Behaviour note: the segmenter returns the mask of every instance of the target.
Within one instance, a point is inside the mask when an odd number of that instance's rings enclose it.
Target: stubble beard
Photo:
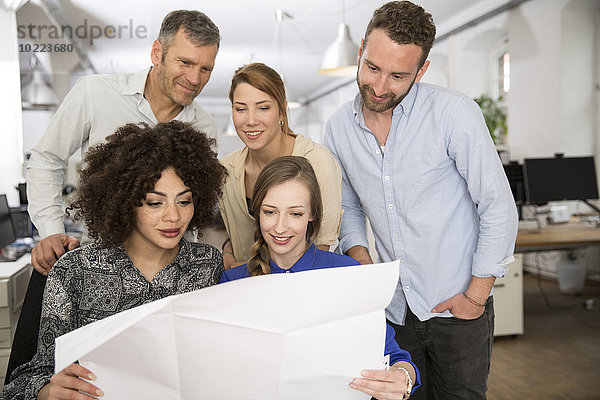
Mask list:
[[[165,72],[166,68],[163,64],[157,67],[157,75],[160,88],[164,95],[170,99],[174,103],[180,106],[184,107],[192,103],[192,102],[199,93],[199,92],[193,95],[182,94],[178,93],[176,87],[177,83],[174,81],[171,82]]]
[[[365,84],[361,84],[357,71],[357,77],[356,79],[364,106],[370,111],[378,113],[381,113],[394,108],[403,100],[410,91],[415,83],[416,77],[405,92],[400,95],[397,95],[391,92],[379,97],[388,97],[387,101],[379,102],[373,101],[370,96],[372,95],[377,96],[370,85]]]

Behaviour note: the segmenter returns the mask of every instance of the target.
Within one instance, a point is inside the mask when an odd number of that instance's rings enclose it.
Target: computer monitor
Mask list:
[[[4,247],[13,242],[17,239],[11,219],[10,208],[9,209],[7,198],[5,194],[0,194],[0,248]]]
[[[563,157],[528,159],[524,159],[524,177],[527,203],[541,205],[550,201],[598,199],[598,194],[594,158],[590,157]]]
[[[508,164],[504,165],[504,170],[506,175],[516,204],[519,205],[523,204],[526,202],[524,185],[523,166],[516,161],[512,161]]]
[[[26,187],[26,183],[19,183],[18,186],[19,196],[20,204],[23,205],[27,205],[28,203]]]
[[[519,218],[520,220],[523,219],[522,207],[526,202],[523,171],[523,166],[516,161],[510,161],[510,163],[504,165],[504,170],[506,175],[517,207]]]

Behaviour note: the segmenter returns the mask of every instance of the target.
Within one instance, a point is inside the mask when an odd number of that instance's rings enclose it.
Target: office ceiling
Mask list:
[[[74,27],[87,24],[89,33],[92,25],[102,28],[123,26],[120,37],[94,39],[92,44],[89,37],[80,39],[82,46],[81,53],[97,73],[114,73],[135,71],[150,64],[150,48],[158,32],[162,18],[172,9],[198,9],[204,12],[214,21],[221,31],[222,41],[214,72],[201,97],[218,99],[226,96],[233,71],[238,67],[249,62],[260,61],[272,66],[284,76],[291,101],[309,98],[324,87],[331,86],[335,79],[317,74],[323,53],[336,36],[339,23],[343,20],[349,25],[352,38],[358,45],[374,9],[386,2],[378,0],[266,0],[255,1],[235,0],[207,1],[176,0],[172,1],[142,0],[107,0],[103,1],[79,0],[30,0],[17,14],[17,21],[19,25],[44,23],[43,18],[39,21],[30,21],[43,13],[52,15],[51,23],[62,24],[56,18],[64,18]],[[420,0],[420,4],[433,15],[438,25],[466,8],[476,5],[481,0]],[[28,54],[22,54],[22,73],[31,67],[26,58]],[[276,19],[276,10],[283,10],[287,15],[279,24]],[[52,59],[73,58],[74,54],[54,54]],[[64,63],[70,68],[77,66],[80,59]]]

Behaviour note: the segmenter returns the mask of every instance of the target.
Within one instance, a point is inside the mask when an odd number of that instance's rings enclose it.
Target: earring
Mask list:
[[[282,127],[283,127],[283,122],[281,119],[279,122],[279,126]]]

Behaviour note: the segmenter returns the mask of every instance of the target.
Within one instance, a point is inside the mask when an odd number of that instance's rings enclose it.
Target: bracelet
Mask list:
[[[225,251],[221,253],[224,255],[225,254],[229,254],[233,257],[234,256],[233,252],[229,251]]]
[[[228,236],[223,243],[222,246],[222,251],[223,251],[226,245],[226,244],[230,242],[230,238]]]
[[[403,367],[397,367],[396,369],[404,371],[406,375],[407,381],[406,380],[407,389],[406,393],[403,395],[402,400],[408,400],[412,392],[413,382],[407,369]]]
[[[463,296],[472,304],[476,306],[483,307],[485,307],[485,304],[482,304],[474,300],[467,295],[466,292],[463,292]]]

